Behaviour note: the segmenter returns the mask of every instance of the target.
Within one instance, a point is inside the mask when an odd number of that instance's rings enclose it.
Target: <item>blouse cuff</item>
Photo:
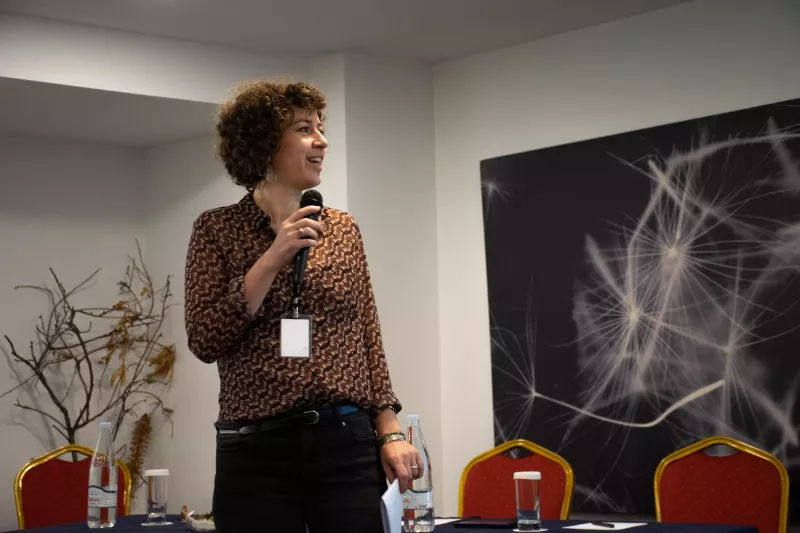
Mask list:
[[[387,409],[391,409],[396,414],[402,410],[402,406],[399,401],[395,398],[388,398],[387,401],[373,404],[370,410],[373,418],[377,417],[380,413]]]

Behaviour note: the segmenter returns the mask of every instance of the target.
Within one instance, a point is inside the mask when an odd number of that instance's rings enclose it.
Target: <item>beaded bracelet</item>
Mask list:
[[[380,446],[382,446],[390,442],[398,441],[402,440],[403,441],[407,440],[404,434],[400,432],[393,432],[391,433],[387,433],[380,437],[378,442]]]

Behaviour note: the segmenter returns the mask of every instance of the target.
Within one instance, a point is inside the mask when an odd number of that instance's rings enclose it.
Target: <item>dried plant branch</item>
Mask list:
[[[144,462],[152,436],[152,426],[150,414],[145,413],[137,420],[131,437],[129,458],[127,464],[131,472],[132,477],[135,481],[133,491],[134,494],[143,481],[142,473]]]
[[[31,343],[31,355],[30,359],[25,359],[17,353],[16,348],[8,336],[6,334],[5,338],[10,347],[12,357],[16,361],[27,367],[44,387],[52,401],[61,413],[64,419],[63,427],[69,432],[72,425],[69,413],[63,403],[59,401],[55,393],[47,379],[44,372],[41,367],[41,360],[37,359],[33,350],[33,343]],[[25,408],[25,406],[14,404],[19,407]],[[74,430],[73,432],[73,440],[74,438]]]
[[[46,296],[49,308],[47,313],[38,316],[34,329],[35,339],[29,343],[29,355],[22,355],[8,336],[4,336],[10,352],[9,362],[23,367],[19,383],[1,394],[0,399],[25,387],[43,387],[55,412],[51,412],[28,405],[18,398],[15,407],[37,413],[52,423],[54,429],[69,443],[74,443],[78,431],[101,419],[115,421],[114,439],[129,417],[136,417],[128,462],[142,466],[152,432],[152,416],[158,411],[171,424],[172,410],[165,406],[160,394],[171,384],[174,373],[175,347],[162,341],[166,311],[172,306],[171,277],[167,277],[163,285],[156,288],[144,262],[141,248],[137,242],[137,255],[130,257],[124,275],[118,283],[118,301],[108,306],[80,306],[74,303],[77,294],[90,286],[101,269],[97,270],[69,290],[51,267],[50,272],[54,286],[21,285],[14,288],[33,290]]]
[[[53,421],[54,421],[55,425],[65,430],[69,430],[63,423],[53,416],[37,408],[32,407],[15,402],[14,406],[22,409],[35,412]]]

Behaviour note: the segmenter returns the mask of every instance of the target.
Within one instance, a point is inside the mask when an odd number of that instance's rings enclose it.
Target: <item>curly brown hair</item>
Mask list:
[[[293,121],[294,108],[315,111],[324,122],[323,112],[327,103],[326,97],[319,89],[305,82],[295,81],[286,82],[250,81],[239,86],[233,97],[221,105],[216,126],[217,140],[217,154],[223,162],[228,173],[236,184],[251,190],[263,179],[279,147],[283,131]]]

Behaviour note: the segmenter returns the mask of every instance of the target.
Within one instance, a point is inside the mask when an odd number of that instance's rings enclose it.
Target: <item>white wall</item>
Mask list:
[[[133,33],[0,13],[0,76],[137,94],[207,102],[220,102],[228,93],[230,88],[242,80],[280,75],[306,76],[307,61],[294,58],[268,57],[248,51]]]
[[[188,351],[183,316],[185,259],[193,222],[203,210],[238,202],[246,191],[232,183],[221,164],[214,156],[214,139],[210,137],[144,150],[143,161],[147,192],[147,214],[146,219],[147,251],[153,273],[160,279],[172,275],[173,306],[165,326],[165,335],[176,344],[176,364],[174,381],[167,398],[168,405],[175,410],[173,418],[174,427],[162,427],[146,462],[146,468],[170,468],[170,512],[179,512],[183,503],[200,512],[210,512],[213,492],[215,433],[212,423],[217,419],[219,382],[216,365],[207,365],[198,360]]]
[[[789,0],[700,0],[671,8],[440,65],[435,70],[436,167],[442,422],[446,514],[457,511],[458,481],[462,469],[473,456],[493,446],[493,424],[488,309],[478,161],[482,159],[602,136],[796,97],[800,97],[800,68],[796,65],[800,43],[800,3]]]
[[[25,351],[29,342],[33,340],[37,316],[49,311],[47,299],[34,291],[13,290],[13,286],[25,284],[54,286],[47,268],[52,267],[65,285],[71,287],[81,282],[98,267],[102,268],[94,284],[74,300],[89,305],[110,305],[118,300],[116,282],[123,277],[128,255],[136,251],[135,239],[143,237],[139,224],[143,213],[144,200],[137,154],[129,150],[105,146],[0,137],[0,303],[0,335],[8,335],[19,350]],[[24,413],[13,406],[19,395],[12,394],[0,400],[0,423],[3,429],[0,475],[5,489],[0,492],[0,531],[16,529],[16,521],[12,482],[19,468],[31,459],[66,443],[57,433],[49,431],[39,415]],[[17,383],[11,370],[3,362],[0,374],[0,394]],[[78,434],[79,443],[94,447],[98,427],[93,425]],[[40,408],[53,412],[42,388],[41,395],[30,397],[25,394],[18,397],[24,403],[40,398]],[[8,348],[4,339],[1,343],[4,350]]]
[[[325,205],[346,211],[348,209],[347,198],[348,189],[347,146],[347,124],[345,65],[346,53],[336,53],[316,59],[310,64],[307,81],[313,84],[325,93],[328,100],[326,111],[326,129],[325,136],[330,144],[325,158],[322,184],[317,188],[323,196]]]
[[[436,250],[433,130],[433,90],[431,68],[408,62],[358,55],[347,55],[346,76],[348,203],[351,212],[357,219],[363,235],[381,322],[386,353],[394,388],[405,408],[399,417],[402,426],[406,423],[405,413],[419,413],[431,456],[436,500],[441,500],[441,415],[438,389],[441,381],[438,359],[438,297],[436,283]]]

